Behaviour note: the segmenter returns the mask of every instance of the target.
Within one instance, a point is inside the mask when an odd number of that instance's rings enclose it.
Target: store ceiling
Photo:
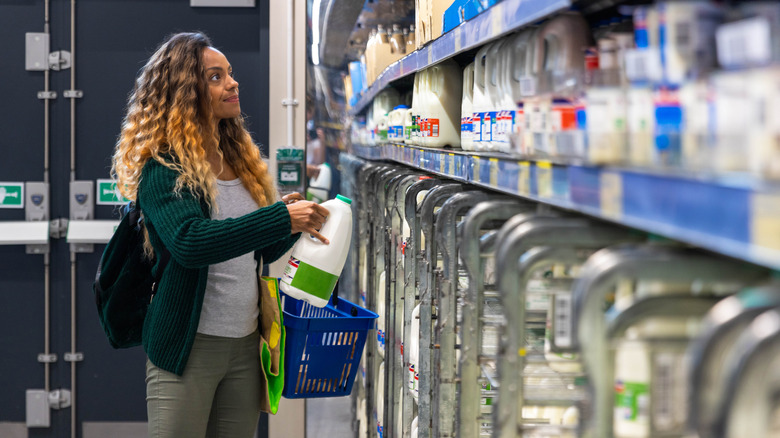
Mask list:
[[[329,67],[340,68],[347,62],[357,60],[363,52],[371,29],[375,28],[379,23],[389,28],[394,24],[398,24],[404,27],[414,24],[414,12],[415,4],[414,0],[369,0],[364,3],[360,1],[350,0],[323,0],[324,19],[322,25],[321,62]]]

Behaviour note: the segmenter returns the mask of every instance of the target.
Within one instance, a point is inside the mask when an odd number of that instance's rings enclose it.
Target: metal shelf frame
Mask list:
[[[478,186],[577,212],[703,248],[718,253],[780,271],[780,185],[744,175],[718,176],[670,171],[596,166],[587,164],[519,158],[497,153],[480,153],[393,144],[372,147],[353,145],[352,153],[366,160],[388,160]]]

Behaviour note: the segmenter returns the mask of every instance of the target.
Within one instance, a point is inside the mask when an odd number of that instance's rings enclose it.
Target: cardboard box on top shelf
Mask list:
[[[416,48],[418,49],[424,46],[429,40],[426,36],[426,30],[428,26],[426,22],[429,0],[415,0],[415,38]]]
[[[443,15],[447,8],[452,5],[453,0],[416,0],[415,17],[415,41],[418,49],[422,47],[431,41],[441,36],[443,27]]]

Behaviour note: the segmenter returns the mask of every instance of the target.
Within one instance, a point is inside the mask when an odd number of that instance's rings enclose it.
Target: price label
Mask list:
[[[457,172],[455,166],[455,158],[454,154],[450,153],[448,155],[449,166],[449,170],[448,174],[452,176],[457,176]]]
[[[614,172],[603,172],[600,176],[600,201],[601,211],[606,217],[613,218],[620,218],[623,213],[623,196],[622,175]]]
[[[437,153],[436,157],[440,160],[439,163],[440,167],[439,168],[440,173],[445,174],[446,174],[446,163],[447,161],[443,155]]]
[[[489,158],[490,168],[489,182],[490,186],[494,187],[498,187],[498,176],[499,160],[496,158]]]
[[[774,194],[770,194],[754,193],[752,197],[751,214],[751,241],[754,245],[775,250],[780,250],[780,195]]]
[[[478,156],[472,156],[472,180],[478,182],[480,182],[480,157]]]
[[[521,161],[517,163],[519,167],[518,176],[518,189],[517,187],[518,194],[528,196],[530,193],[530,163],[526,161]]]
[[[540,161],[536,163],[537,170],[536,174],[538,195],[544,198],[551,198],[553,194],[552,175],[552,163],[544,161]]]
[[[459,52],[461,49],[462,42],[461,41],[462,36],[461,31],[462,28],[459,26],[454,29],[453,34],[454,41],[455,47],[455,53]]]

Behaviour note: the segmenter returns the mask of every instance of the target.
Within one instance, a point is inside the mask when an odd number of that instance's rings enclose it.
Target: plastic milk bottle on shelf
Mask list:
[[[409,363],[408,386],[415,402],[418,402],[419,392],[419,347],[420,325],[419,319],[420,307],[418,303],[414,309],[412,314],[410,343],[409,350]]]
[[[461,146],[463,150],[473,150],[473,101],[474,79],[474,61],[463,70],[463,83],[461,113]]]
[[[508,153],[512,151],[512,136],[515,131],[515,127],[518,121],[518,108],[517,101],[512,93],[512,77],[516,72],[517,67],[516,62],[516,54],[513,46],[520,37],[526,37],[527,33],[520,33],[506,40],[499,55],[498,68],[500,73],[498,77],[499,84],[498,85],[499,92],[498,103],[500,130],[500,136],[499,151]]]
[[[501,144],[503,142],[502,129],[499,119],[501,110],[500,103],[502,98],[501,77],[503,73],[500,68],[503,64],[501,61],[501,54],[506,41],[503,39],[497,41],[491,45],[486,57],[485,74],[485,90],[489,104],[490,122],[491,126],[489,130],[491,134],[489,141],[482,139],[483,150],[490,151],[496,151],[504,149]]]
[[[310,179],[306,194],[307,200],[313,201],[318,203],[322,203],[327,199],[329,190],[331,189],[332,179],[332,171],[330,166],[328,163],[324,163],[319,166],[320,170],[318,176]]]
[[[365,59],[367,82],[365,82],[366,87],[370,86],[373,82],[375,77],[374,70],[374,56],[375,48],[377,41],[377,37],[378,33],[376,29],[372,29],[370,33],[366,46],[364,54]]]
[[[510,68],[506,77],[507,87],[512,100],[516,106],[516,112],[512,129],[509,136],[513,151],[520,155],[530,155],[530,142],[526,142],[527,130],[527,117],[529,105],[525,105],[528,98],[536,94],[536,81],[533,70],[536,44],[536,37],[539,29],[528,29],[515,37],[509,42],[505,61]]]
[[[388,119],[389,126],[388,135],[388,142],[401,143],[405,142],[404,131],[404,123],[409,107],[405,105],[398,105],[390,113]]]
[[[376,321],[377,327],[376,333],[377,335],[377,350],[380,357],[385,358],[385,316],[386,312],[385,308],[386,286],[386,271],[383,270],[379,275],[376,293],[377,301],[376,306],[375,306],[378,317]]]
[[[280,287],[286,294],[296,299],[303,300],[316,307],[325,307],[328,302],[344,265],[349,249],[352,231],[352,224],[351,199],[338,195],[336,199],[329,200],[322,204],[329,212],[328,217],[319,232],[331,242],[327,245],[308,234],[303,235],[296,244],[282,276]]]
[[[383,438],[384,430],[384,417],[385,387],[384,383],[385,365],[383,360],[379,366],[376,378],[376,397],[375,414],[377,425],[377,435],[379,438]]]
[[[422,83],[423,82],[424,70],[415,73],[414,80],[412,101],[411,112],[411,116],[409,132],[406,142],[408,144],[417,145],[421,145],[421,135],[419,121],[420,121],[423,108]],[[405,126],[405,137],[407,128]]]
[[[488,97],[486,93],[485,74],[485,66],[487,54],[491,46],[490,44],[481,47],[475,58],[475,71],[474,75],[473,100],[473,150],[483,151],[483,141],[490,141],[490,132],[485,129],[490,127],[489,112],[489,104]]]
[[[432,68],[428,68],[422,71],[422,78],[420,84],[420,94],[421,106],[420,117],[418,121],[420,132],[419,145],[424,146],[428,146],[430,141],[429,137],[430,137],[432,130],[432,121],[430,116],[432,96],[431,93]]]
[[[462,73],[458,65],[453,60],[448,60],[429,68],[428,110],[427,114],[428,122],[428,135],[426,141],[426,146],[433,147],[442,147],[447,146],[460,147],[460,115],[462,84]]]

